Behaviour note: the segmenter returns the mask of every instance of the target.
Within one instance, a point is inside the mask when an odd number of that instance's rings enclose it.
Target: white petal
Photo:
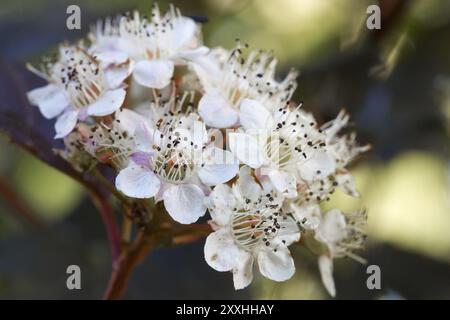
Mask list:
[[[184,60],[192,61],[196,61],[200,60],[209,52],[209,48],[205,47],[206,46],[202,46],[194,49],[184,50],[183,50],[176,54],[176,58],[180,58]]]
[[[297,195],[296,180],[295,175],[289,173],[284,171],[276,170],[271,170],[268,175],[272,183],[276,189],[286,197],[291,199],[296,197]]]
[[[238,247],[234,244],[234,240],[228,230],[222,228],[212,233],[207,237],[204,248],[204,253],[205,259],[209,266],[216,270],[221,272],[228,271],[232,270],[238,263],[239,255],[239,251]]]
[[[209,53],[211,54],[201,56],[195,59],[195,61],[190,63],[189,65],[198,77],[203,88],[206,92],[213,93],[217,85],[220,81],[223,73],[220,62],[218,58],[214,53],[214,49]]]
[[[77,123],[79,110],[69,109],[59,116],[55,124],[55,128],[56,132],[55,139],[63,138],[64,137],[71,133],[72,131],[75,127]]]
[[[349,173],[345,173],[341,174],[337,174],[336,176],[336,180],[338,184],[340,189],[345,193],[351,196],[355,197],[359,197],[360,195],[357,189],[356,188],[354,180],[351,174]]]
[[[88,107],[88,115],[93,116],[105,116],[113,113],[119,109],[122,105],[125,99],[126,93],[125,89],[121,89],[109,90],[105,92],[96,101]]]
[[[206,128],[206,126],[204,122],[198,120],[197,115],[191,114],[188,119],[189,122],[189,118],[193,118],[196,119],[192,121],[191,131],[190,134],[192,142],[200,146],[206,144],[209,140],[208,134]]]
[[[293,215],[298,222],[306,229],[312,230],[316,229],[319,225],[321,220],[321,213],[320,208],[317,204],[307,205],[298,205],[292,204],[291,206],[293,210]]]
[[[273,119],[269,111],[261,104],[258,101],[250,99],[243,99],[240,106],[240,122],[245,129],[263,129],[271,127],[273,123]]]
[[[236,290],[242,289],[248,286],[252,282],[253,278],[253,261],[254,259],[252,255],[240,249],[237,265],[233,269],[233,276],[234,286]]]
[[[184,17],[180,17],[175,19],[173,23],[173,27],[172,34],[173,34],[171,47],[175,50],[182,48],[193,48],[198,45],[197,36],[198,26],[195,21],[189,18]]]
[[[198,174],[202,182],[207,185],[211,186],[226,182],[235,177],[239,169],[239,165],[231,152],[220,149],[215,147],[211,149],[211,150],[208,158],[204,166],[199,170]]]
[[[278,233],[276,238],[271,241],[272,246],[278,248],[278,246],[286,247],[290,245],[295,242],[299,242],[301,234],[300,233],[300,229],[296,221],[292,217],[288,216],[284,220],[283,218],[282,227]]]
[[[142,124],[136,128],[134,136],[134,140],[136,145],[136,147],[139,151],[147,153],[153,153],[154,151],[153,147],[155,140],[154,138],[159,131],[155,131],[151,130],[146,126]]]
[[[156,203],[163,201],[163,197],[166,190],[173,186],[173,184],[166,182],[163,180],[161,180],[161,184],[160,189],[158,192],[154,197]]]
[[[299,169],[302,178],[306,180],[310,181],[316,178],[321,179],[326,177],[335,171],[335,162],[333,158],[329,154],[324,151],[318,151],[309,159],[305,162],[301,164]]]
[[[165,208],[174,220],[183,224],[188,224],[196,222],[199,218],[205,214],[206,208],[204,202],[205,196],[202,190],[197,186],[193,184],[183,184],[170,187],[167,191],[165,191],[163,196]]]
[[[233,189],[235,192],[235,196],[238,197],[243,195],[246,198],[255,201],[260,196],[261,192],[261,188],[259,184],[255,182],[255,180],[251,174],[251,169],[246,166],[242,166],[239,171],[239,178],[237,182],[233,187]]]
[[[299,241],[301,236],[298,226],[294,223],[291,224],[286,227],[290,229],[288,230],[284,229],[277,238],[280,242],[286,246],[292,245],[291,244]]]
[[[147,168],[134,164],[132,161],[125,169],[121,170],[116,178],[116,188],[123,193],[129,197],[142,199],[143,198],[150,198],[154,196],[158,191],[160,187],[160,181],[156,175],[152,171]]]
[[[244,133],[232,132],[228,134],[229,142],[230,149],[238,159],[252,168],[259,168],[263,163],[264,158],[261,149],[260,144],[257,137]]]
[[[130,75],[132,70],[131,65],[131,63],[127,63],[125,64],[120,66],[107,68],[104,72],[104,75],[109,89],[114,89],[120,87],[128,76]]]
[[[128,59],[128,55],[124,52],[120,51],[114,51],[110,50],[112,51],[107,51],[99,53],[94,53],[95,56],[97,60],[101,62],[104,66],[115,65],[119,65],[123,63]]]
[[[287,247],[283,246],[278,246],[276,252],[273,250],[260,251],[258,255],[258,264],[261,274],[270,279],[276,281],[283,281],[287,280],[292,277],[295,272],[295,267],[294,262]]]
[[[148,125],[147,120],[145,117],[134,111],[129,109],[124,108],[120,110],[115,113],[115,119],[120,121],[120,128],[127,131],[130,135],[134,134],[136,130],[142,127],[146,127]]]
[[[50,119],[55,117],[61,113],[69,104],[69,100],[63,88],[53,84],[47,84],[49,85],[32,90],[27,93],[27,96],[31,104],[39,106],[40,111],[45,118]]]
[[[212,218],[216,224],[223,226],[229,224],[235,202],[235,198],[230,187],[224,184],[220,184],[215,187],[213,191],[209,196],[212,206],[209,211]]]
[[[335,285],[333,277],[333,260],[329,257],[327,255],[323,255],[319,257],[318,262],[320,272],[322,281],[325,287],[329,293],[332,297],[335,297],[336,293]]]
[[[332,244],[338,242],[344,238],[347,233],[345,217],[341,212],[341,211],[337,209],[333,209],[326,213],[316,231],[316,238],[320,241]]]
[[[198,110],[200,115],[205,123],[209,126],[217,128],[226,128],[234,126],[238,121],[238,112],[234,110],[227,100],[222,97],[218,92],[214,92],[212,93],[207,93],[203,96],[199,102]]]
[[[167,86],[170,82],[173,75],[174,69],[174,65],[172,61],[168,60],[144,60],[136,63],[134,67],[133,74],[134,78],[136,82],[145,87],[153,88],[157,89],[161,89]]]

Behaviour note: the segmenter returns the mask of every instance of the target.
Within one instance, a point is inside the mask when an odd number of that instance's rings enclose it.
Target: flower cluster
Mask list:
[[[276,77],[277,60],[268,51],[251,49],[238,41],[234,49],[209,48],[202,44],[201,26],[192,19],[181,15],[173,6],[163,15],[155,5],[149,18],[136,12],[104,20],[94,25],[87,39],[76,44],[62,44],[55,57],[44,60],[41,68],[29,68],[48,82],[46,86],[29,91],[28,98],[32,104],[38,106],[43,116],[49,119],[55,118],[55,139],[63,139],[66,148],[61,154],[79,170],[85,170],[93,161],[109,165],[116,171],[115,188],[130,199],[152,199],[155,203],[161,201],[172,219],[182,224],[192,224],[209,211],[213,232],[207,237],[204,251],[206,262],[217,271],[232,271],[235,288],[240,289],[249,285],[253,277],[253,265],[257,264],[261,275],[276,281],[283,281],[292,277],[296,269],[288,247],[295,243],[318,243],[319,266],[325,286],[333,296],[335,291],[332,275],[332,258],[344,256],[359,258],[352,251],[361,247],[364,237],[365,213],[361,212],[346,215],[336,209],[322,214],[320,206],[338,187],[351,196],[359,196],[346,165],[367,148],[356,145],[354,134],[340,135],[341,130],[348,124],[349,116],[343,111],[331,122],[319,126],[312,115],[290,101],[295,89],[297,72],[292,70],[280,81]]]

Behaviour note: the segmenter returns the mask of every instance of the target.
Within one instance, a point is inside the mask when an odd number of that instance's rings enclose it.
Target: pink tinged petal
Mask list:
[[[199,113],[206,125],[217,128],[226,128],[234,126],[238,121],[238,112],[231,106],[227,100],[222,97],[218,92],[214,92],[212,93],[208,93],[203,96],[199,102]]]
[[[199,218],[205,214],[206,208],[205,203],[204,205],[205,196],[202,190],[197,186],[193,184],[183,184],[172,186],[165,191],[163,195],[164,205],[171,217],[176,221],[183,224],[188,224],[196,222]]]
[[[69,109],[59,116],[55,124],[55,128],[56,132],[55,139],[63,138],[72,132],[72,131],[75,127],[77,123],[79,110]]]
[[[233,278],[234,286],[236,290],[244,289],[246,287],[252,282],[253,278],[253,261],[254,259],[252,255],[245,251],[240,250],[237,265],[233,269]]]
[[[140,199],[153,197],[158,191],[160,187],[161,183],[157,176],[150,170],[146,168],[131,162],[126,168],[121,170],[116,178],[115,184],[117,189],[127,196]]]
[[[335,285],[333,277],[333,259],[326,255],[321,255],[318,260],[318,264],[321,276],[322,281],[325,287],[331,296],[334,297],[336,296],[336,292]]]
[[[245,129],[263,129],[272,127],[273,119],[271,113],[261,104],[258,101],[250,99],[243,99],[240,106],[240,122]]]
[[[161,89],[169,85],[174,71],[174,65],[172,61],[168,60],[143,60],[136,63],[134,67],[133,74],[134,78],[138,84],[143,85],[141,86],[157,89]]]
[[[276,247],[276,251],[272,250],[263,250],[258,253],[258,264],[261,274],[270,279],[276,281],[284,281],[290,279],[294,275],[295,271],[295,267],[294,262],[287,247],[282,245]]]
[[[83,121],[81,122],[85,122],[89,117],[88,112],[87,114],[87,109],[88,108],[84,107],[80,109],[79,108],[78,120]]]
[[[143,152],[136,152],[131,155],[131,159],[132,159],[134,163],[140,166],[145,167],[149,170],[150,170],[150,162],[149,160],[151,155],[147,153]]]
[[[94,103],[89,106],[87,111],[90,116],[104,116],[109,115],[113,113],[119,109],[123,104],[126,95],[126,91],[120,88],[120,89],[111,90],[105,91]]]
[[[324,151],[318,151],[309,159],[305,162],[301,164],[299,169],[301,175],[303,179],[310,181],[314,179],[321,179],[326,177],[335,171],[335,162],[333,158],[329,154]]]
[[[233,212],[233,208],[235,204],[235,198],[230,187],[224,184],[218,184],[214,189],[212,193],[210,194],[209,199],[211,203],[214,208],[210,208],[209,212],[211,216],[215,223],[219,225],[224,226],[230,223],[231,216]]]
[[[297,197],[296,180],[295,176],[284,171],[275,170],[271,170],[268,175],[272,183],[276,189],[286,197],[291,199]]]
[[[69,106],[69,100],[63,88],[59,86],[52,84],[47,84],[49,85],[32,90],[27,93],[27,96],[31,104],[38,106],[43,116],[48,119],[52,119],[61,113]]]
[[[237,266],[239,261],[240,250],[234,243],[233,237],[228,230],[222,228],[212,233],[207,237],[204,248],[204,253],[205,259],[209,266],[218,271],[222,272],[231,270]]]
[[[232,132],[228,134],[229,142],[230,149],[239,160],[252,168],[259,168],[263,164],[264,156],[260,147],[259,141],[255,136],[243,133]]]
[[[344,215],[337,209],[333,209],[326,213],[316,231],[316,238],[320,241],[331,244],[341,241],[347,234],[347,227]]]
[[[239,165],[231,152],[220,149],[216,147],[212,148],[204,166],[200,169],[198,173],[199,177],[204,184],[211,186],[226,182],[235,177],[239,169]]]

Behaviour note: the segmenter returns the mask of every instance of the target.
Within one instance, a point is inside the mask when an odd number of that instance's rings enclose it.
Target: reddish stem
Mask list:
[[[155,244],[155,239],[141,231],[140,231],[133,243],[127,250],[124,250],[122,254],[113,266],[113,270],[109,281],[107,289],[104,295],[104,299],[111,300],[116,300],[122,298],[130,278],[136,266],[144,259]]]
[[[112,256],[113,266],[118,259],[120,255],[121,243],[121,239],[119,229],[111,206],[107,200],[100,195],[95,192],[91,192],[91,196],[94,203],[98,209],[100,213],[106,230]]]
[[[156,233],[151,235],[142,231],[139,232],[135,240],[127,250],[123,250],[121,255],[117,261],[113,266],[113,270],[109,281],[107,289],[104,295],[104,299],[113,300],[120,299],[123,295],[126,289],[129,280],[135,268],[148,254],[153,248],[161,242],[165,242],[166,239],[171,239],[173,245],[186,244],[195,241],[210,234],[212,230],[208,224],[195,224],[186,226],[177,226],[171,230],[160,230],[159,234]]]

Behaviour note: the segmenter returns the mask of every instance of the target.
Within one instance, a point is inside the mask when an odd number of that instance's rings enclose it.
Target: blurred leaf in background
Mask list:
[[[83,196],[83,191],[81,186],[71,178],[60,172],[52,168],[28,154],[23,154],[20,158],[14,169],[13,180],[14,184],[22,197],[33,209],[37,213],[45,219],[50,221],[64,218],[73,211],[80,202]]]

